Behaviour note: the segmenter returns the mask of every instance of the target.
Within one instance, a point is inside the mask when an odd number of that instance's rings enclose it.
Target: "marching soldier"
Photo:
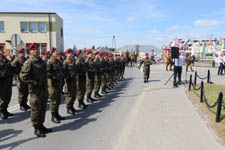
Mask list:
[[[49,54],[50,57],[47,63],[47,68],[48,86],[48,90],[50,102],[50,109],[52,116],[52,117],[51,121],[55,123],[60,123],[60,120],[65,120],[65,118],[59,115],[59,107],[61,99],[62,75],[62,66],[61,66],[59,61],[57,58],[57,52],[56,48],[52,47]]]
[[[87,53],[87,57],[85,61],[85,62],[87,65],[87,89],[86,94],[87,98],[87,102],[93,103],[95,100],[95,99],[91,97],[91,95],[93,91],[94,87],[95,77],[96,70],[94,69],[96,69],[94,59],[91,51],[89,50]]]
[[[33,42],[30,46],[30,59],[26,60],[22,68],[20,74],[21,81],[27,83],[29,88],[30,101],[31,109],[31,121],[33,125],[34,129],[34,134],[38,137],[43,137],[47,136],[44,134],[51,132],[52,132],[52,130],[45,127],[44,125],[46,110],[48,96],[47,85],[47,78],[46,65],[40,57],[40,52],[37,44]]]
[[[73,50],[69,48],[65,51],[66,59],[63,64],[63,69],[65,77],[65,85],[67,90],[66,93],[66,101],[67,113],[70,114],[75,115],[76,110],[75,109],[73,105],[75,100],[76,100],[76,95],[77,91],[76,84],[76,77],[77,75],[75,61],[72,57],[73,57]]]
[[[172,59],[170,55],[167,57],[166,66],[166,71],[168,71],[168,66],[170,70],[171,72],[172,70],[172,66],[174,65],[174,61],[173,63]]]
[[[89,106],[84,103],[84,98],[86,90],[86,64],[84,59],[82,55],[82,51],[80,50],[79,50],[76,52],[77,56],[76,64],[77,70],[77,98],[79,103],[78,107],[81,108],[85,109]]]
[[[150,75],[150,65],[152,65],[152,62],[149,58],[147,52],[146,55],[144,59],[140,61],[140,63],[139,70],[141,67],[143,63],[144,65],[143,69],[144,75],[144,83],[147,83]]]
[[[101,69],[102,71],[101,67],[100,56],[98,54],[100,53],[96,52],[94,53],[95,57],[94,61],[95,63],[95,68],[96,72],[95,76],[94,91],[95,94],[94,95],[95,98],[99,98],[102,97],[99,93],[99,92],[101,85],[101,76],[102,72]]]
[[[102,72],[101,78],[102,76],[101,81],[102,94],[106,94],[109,92],[106,91],[107,83],[106,84],[107,81],[106,76],[107,76],[106,72],[107,70],[107,66],[104,56],[105,56],[105,52],[101,52],[99,55],[101,56],[100,60],[101,64],[101,70],[102,68],[101,72]]]
[[[4,52],[1,48],[0,50],[0,86],[0,118],[2,119],[6,119],[11,116],[14,116],[14,114],[9,113],[7,109],[11,99],[12,91],[12,87],[13,73],[13,69],[11,65],[9,60],[4,56]]]
[[[19,76],[19,74],[21,71],[21,69],[25,61],[26,60],[24,56],[25,54],[25,50],[24,48],[20,48],[18,51],[18,55],[19,55],[13,62],[12,66],[13,66],[14,69],[15,67],[15,72],[18,76],[18,81],[17,85],[18,89],[18,101],[20,105],[20,110],[22,111],[26,111],[31,108],[30,107],[27,103],[28,101],[28,84],[27,84],[23,82],[22,81]]]

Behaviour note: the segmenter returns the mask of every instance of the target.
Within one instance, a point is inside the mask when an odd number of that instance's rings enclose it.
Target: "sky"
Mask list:
[[[4,1],[2,0],[0,6],[0,12],[56,12],[64,21],[64,45],[65,49],[72,48],[75,44],[78,49],[83,48],[89,48],[95,45],[95,47],[102,46],[112,47],[112,38],[115,34],[116,42],[116,47],[119,48],[127,44],[154,45],[159,48],[176,38],[180,38],[186,40],[190,38],[195,39],[225,38],[225,0],[10,0]]]

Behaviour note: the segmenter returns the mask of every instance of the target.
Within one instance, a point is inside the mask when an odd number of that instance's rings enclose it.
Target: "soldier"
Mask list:
[[[18,76],[16,77],[18,77],[18,81],[17,85],[18,89],[18,102],[20,105],[20,110],[22,111],[26,111],[31,108],[30,107],[27,103],[28,101],[28,84],[27,84],[23,82],[22,81],[19,76],[19,74],[21,71],[21,69],[26,59],[25,60],[24,54],[25,56],[25,52],[24,48],[20,48],[18,51],[18,55],[19,55],[13,62],[12,66],[13,66],[14,69],[15,67],[15,72]]]
[[[122,80],[124,80],[124,76],[126,64],[126,60],[123,53],[122,55],[122,59],[121,57],[122,63],[122,75],[121,76]]]
[[[0,118],[2,119],[6,119],[11,116],[14,116],[14,114],[9,113],[7,109],[11,99],[12,91],[12,85],[13,73],[13,69],[11,65],[9,60],[4,56],[4,52],[1,48],[0,50],[0,86]]]
[[[66,59],[63,64],[63,71],[65,76],[65,80],[66,92],[66,101],[67,113],[70,114],[75,115],[76,110],[75,109],[73,105],[75,101],[76,97],[77,88],[76,87],[76,77],[77,75],[75,61],[73,58],[73,50],[69,48],[69,49],[66,50],[64,54],[67,56]]]
[[[106,91],[107,83],[106,84],[107,81],[106,76],[107,76],[106,72],[107,70],[107,66],[104,56],[105,56],[105,52],[101,52],[99,55],[101,56],[100,60],[101,64],[101,70],[102,68],[101,72],[102,72],[101,78],[102,76],[101,81],[102,94],[106,94],[109,92]]]
[[[45,134],[51,132],[52,132],[52,130],[45,127],[44,125],[46,110],[48,96],[47,85],[47,78],[46,65],[40,57],[40,52],[37,44],[33,42],[30,46],[30,56],[28,60],[26,60],[22,68],[20,74],[21,81],[27,83],[29,88],[30,101],[31,109],[31,121],[33,125],[34,129],[34,134],[38,137],[42,137],[42,138],[46,136]]]
[[[94,95],[95,98],[99,98],[102,97],[99,93],[99,92],[101,85],[101,76],[102,72],[101,71],[101,67],[100,56],[98,54],[100,53],[96,52],[94,53],[95,57],[94,61],[95,63],[95,69],[96,71],[95,76],[94,91],[95,94]]]
[[[143,69],[144,75],[144,83],[147,83],[150,75],[150,65],[152,65],[152,62],[149,58],[147,52],[146,55],[144,59],[140,61],[140,63],[139,70],[141,67],[143,63],[144,65]]]
[[[85,59],[84,61],[83,55],[81,50],[79,50],[76,52],[77,56],[76,64],[77,70],[77,98],[79,103],[78,107],[81,108],[85,109],[89,106],[84,103],[84,98],[86,90],[86,68],[87,70],[86,66]]]
[[[86,94],[87,98],[87,102],[94,103],[92,102],[96,101],[95,99],[91,97],[92,91],[93,93],[95,78],[96,69],[95,65],[96,65],[94,61],[94,58],[91,51],[89,50],[87,53],[87,57],[85,61],[85,62],[87,65],[87,89]]]
[[[168,66],[170,70],[171,72],[172,70],[172,66],[174,65],[174,61],[173,63],[172,59],[170,55],[167,57],[166,66],[166,71],[168,71]]]
[[[193,72],[192,66],[193,58],[190,54],[187,58],[187,59],[186,63],[187,61],[186,68],[187,73],[188,71],[189,66],[192,72]]]
[[[57,58],[57,52],[56,48],[52,47],[49,54],[50,57],[47,63],[47,68],[48,86],[48,90],[50,102],[50,109],[52,116],[51,121],[55,123],[60,123],[60,120],[65,120],[65,118],[59,115],[59,112],[58,112],[61,99],[61,95],[62,79],[62,66],[61,66],[59,61]]]

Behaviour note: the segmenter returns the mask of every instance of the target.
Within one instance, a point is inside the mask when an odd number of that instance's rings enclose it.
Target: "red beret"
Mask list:
[[[120,55],[123,57],[124,57],[124,54]]]
[[[145,56],[148,56],[150,54],[146,53]]]
[[[112,57],[113,55],[114,54],[109,54],[109,57]]]
[[[56,48],[55,47],[51,47],[50,52],[51,50],[51,52],[56,50]]]
[[[72,52],[72,50],[73,49],[69,48],[64,52],[65,56],[66,54]]]
[[[20,48],[17,52],[19,55],[19,53],[23,53],[24,52],[24,48]]]
[[[76,55],[78,55],[83,52],[80,50],[79,49],[76,53]]]
[[[34,44],[33,42],[30,46],[30,49],[34,48],[38,48],[38,44],[34,42]]]
[[[108,56],[108,54],[109,53],[105,52],[105,56]]]
[[[48,55],[50,52],[51,51],[45,51],[45,55]]]
[[[93,52],[90,50],[88,50],[87,53],[87,55]]]
[[[101,56],[102,56],[106,53],[104,52],[102,52],[98,54]]]
[[[57,55],[62,55],[62,53],[63,52],[59,51],[58,50]]]

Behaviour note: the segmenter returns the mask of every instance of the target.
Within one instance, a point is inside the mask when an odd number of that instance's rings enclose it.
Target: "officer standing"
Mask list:
[[[9,113],[7,109],[11,99],[12,91],[12,85],[13,73],[13,69],[11,65],[9,60],[4,56],[4,52],[1,48],[0,51],[0,118],[2,119],[6,119],[11,116],[15,116],[13,114]]]
[[[96,70],[94,69],[96,69],[93,55],[91,51],[89,50],[87,53],[87,57],[85,61],[85,62],[87,65],[87,89],[86,94],[87,98],[87,102],[93,103],[95,100],[95,99],[91,97],[94,87],[95,77]]]
[[[106,61],[104,57],[105,56],[105,52],[101,52],[99,55],[101,56],[100,60],[101,64],[101,70],[102,68],[101,72],[102,72],[101,78],[102,76],[101,81],[102,94],[107,94],[108,92],[106,90],[107,82],[106,84],[107,80],[107,75],[106,70],[107,72],[107,66]]]
[[[85,109],[89,106],[84,103],[84,98],[86,90],[86,70],[87,70],[84,58],[83,57],[82,51],[80,50],[79,50],[76,52],[77,56],[76,64],[77,72],[77,98],[79,103],[78,107],[81,108]]]
[[[22,81],[19,76],[19,75],[21,71],[21,69],[25,61],[26,60],[24,56],[25,54],[25,50],[24,48],[20,48],[17,53],[18,53],[18,57],[14,60],[12,65],[15,70],[15,72],[18,76],[16,77],[18,77],[18,81],[17,85],[18,89],[18,102],[20,105],[20,110],[22,111],[26,111],[31,108],[30,107],[27,103],[28,101],[28,84],[27,84],[23,82]]]
[[[33,42],[30,46],[30,59],[26,60],[22,68],[20,73],[20,77],[22,81],[28,84],[30,97],[31,113],[31,121],[33,125],[34,129],[34,134],[38,137],[43,137],[47,136],[44,134],[51,132],[52,132],[52,130],[45,127],[44,125],[46,110],[48,96],[47,85],[47,78],[46,65],[40,57],[40,52],[37,44]]]
[[[166,71],[168,71],[168,66],[171,72],[172,71],[172,67],[174,64],[170,55],[167,57],[166,66]]]
[[[70,114],[75,115],[76,110],[75,110],[74,106],[73,106],[76,99],[77,88],[76,87],[76,80],[77,72],[75,62],[73,58],[73,50],[69,48],[69,49],[66,50],[64,54],[67,56],[66,59],[63,64],[63,70],[65,77],[65,85],[67,90],[66,93],[66,101],[67,113]]]
[[[52,47],[49,54],[50,57],[47,63],[47,68],[48,86],[48,90],[50,102],[50,112],[51,110],[52,117],[51,121],[55,123],[60,123],[60,120],[65,120],[65,118],[59,115],[59,107],[61,99],[61,95],[62,77],[62,68],[58,59],[57,58],[57,52],[56,48]]]
[[[193,72],[192,66],[193,58],[189,53],[189,57],[188,55],[187,59],[186,63],[187,62],[186,69],[187,73],[188,71],[189,66],[192,72]]]
[[[140,63],[139,70],[141,67],[143,63],[144,65],[143,69],[144,75],[144,83],[147,83],[150,75],[150,65],[152,65],[152,61],[149,59],[148,52],[147,54],[146,52],[145,57],[144,59],[140,61]]]

